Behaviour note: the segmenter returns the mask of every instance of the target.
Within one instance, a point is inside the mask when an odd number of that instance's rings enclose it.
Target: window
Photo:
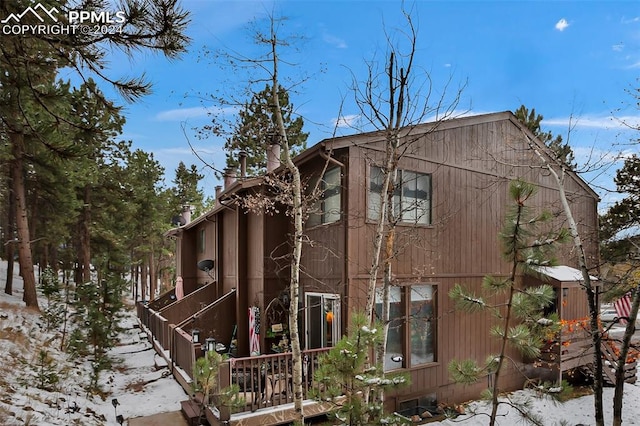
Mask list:
[[[434,361],[434,323],[433,294],[433,286],[429,285],[417,285],[411,287],[410,298],[410,351],[411,355],[410,362],[410,366],[420,365]]]
[[[199,230],[198,242],[199,252],[204,254],[206,245],[205,246],[206,240],[205,235],[205,230],[204,228]]]
[[[395,186],[393,200],[393,211],[395,216],[402,222],[418,224],[431,224],[431,175],[403,170],[398,170]],[[368,219],[373,220],[377,220],[379,215],[384,177],[384,173],[381,167],[372,166],[370,176],[368,208]]]
[[[316,203],[307,221],[308,226],[332,223],[340,220],[341,212],[341,175],[340,168],[336,167],[326,171],[320,183],[319,188],[322,194],[320,198]],[[316,182],[312,182],[311,188],[315,187]]]
[[[434,300],[435,286],[430,284],[421,284],[411,286],[390,288],[390,304],[389,309],[390,319],[384,367],[385,371],[406,367],[412,367],[436,361],[435,354],[435,311]],[[376,295],[376,311],[379,318],[382,314],[382,289],[378,289]]]
[[[306,349],[314,349],[334,346],[340,338],[341,327],[340,326],[340,309],[339,296],[336,294],[312,293],[306,293]]]
[[[438,408],[437,397],[435,393],[429,393],[431,394],[426,394],[413,399],[399,402],[398,407],[398,412],[404,416],[409,417],[416,415],[421,416],[426,410],[434,414],[438,413]]]
[[[404,358],[403,341],[404,330],[403,327],[404,320],[402,304],[401,287],[390,287],[390,298],[389,313],[390,322],[388,332],[386,350],[386,357],[384,363],[384,370],[387,371],[403,367],[403,361],[393,361]],[[380,319],[382,315],[382,289],[378,289],[376,295],[376,313]]]

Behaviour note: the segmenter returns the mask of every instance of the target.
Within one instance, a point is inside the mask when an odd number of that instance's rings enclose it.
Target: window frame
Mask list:
[[[400,225],[424,226],[432,226],[433,220],[432,214],[433,196],[432,173],[419,172],[414,170],[397,168],[398,174],[393,199],[393,211],[396,216]],[[374,176],[384,176],[383,169],[384,168],[371,164],[369,168],[369,172],[367,182],[367,192],[366,221],[377,221],[379,213],[378,208],[381,195],[381,190],[373,192],[372,187]],[[421,179],[425,180],[427,184],[426,192],[427,194],[424,199],[413,197],[411,202],[404,207],[405,199],[410,199],[412,198],[405,194],[406,183],[415,182],[414,190],[417,194],[419,190],[417,182]],[[405,181],[404,174],[411,174],[416,177]],[[379,202],[374,207],[374,197]],[[412,212],[414,213],[413,218],[408,218]],[[424,203],[427,206],[421,207]]]
[[[309,298],[314,297],[320,298],[321,307],[328,301],[331,301],[334,308],[332,312],[331,331],[333,345],[327,346],[328,342],[325,335],[321,335],[321,344],[320,348],[333,347],[341,339],[341,299],[339,294],[333,293],[309,292],[305,292],[304,296],[305,306],[305,350],[315,349],[310,346],[311,341],[310,332],[311,330],[310,325],[314,319],[312,317],[313,313]],[[322,329],[325,329],[327,324],[326,314],[323,314],[321,319]]]
[[[200,254],[204,254],[206,250],[206,229],[207,228],[203,227],[199,229],[198,238],[198,244],[199,252]]]
[[[401,315],[396,318],[390,317],[390,328],[394,322],[399,323],[400,331],[400,354],[397,350],[389,351],[389,339],[387,343],[386,357],[383,368],[385,372],[401,369],[410,368],[420,368],[438,363],[438,292],[439,284],[431,282],[418,282],[420,283],[403,284],[392,286],[391,290],[395,289],[399,289],[400,299],[399,304],[402,310]],[[419,363],[414,361],[419,356],[413,353],[414,349],[412,341],[414,334],[416,321],[421,321],[414,318],[413,313],[412,297],[415,288],[426,286],[431,288],[430,292],[431,298],[426,300],[430,300],[431,308],[431,313],[427,320],[432,339],[426,343],[431,345],[431,351],[425,353],[427,360]],[[381,310],[378,309],[378,298],[381,294],[382,288],[377,286],[376,291],[376,314],[379,318]],[[402,359],[400,362],[392,361],[391,356],[400,355]],[[398,342],[392,342],[392,344],[397,346]],[[393,313],[393,308],[390,308],[390,314]]]
[[[311,213],[310,213],[306,223],[310,227],[322,225],[326,225],[338,222],[342,219],[342,172],[340,167],[336,166],[327,169],[321,178],[319,187],[321,194],[317,201],[315,202]],[[337,209],[333,208],[327,208],[328,200],[333,200],[337,198]],[[317,184],[317,180],[311,182],[310,188],[312,188]],[[335,179],[335,182],[328,182],[327,176]],[[328,192],[331,195],[327,196]]]

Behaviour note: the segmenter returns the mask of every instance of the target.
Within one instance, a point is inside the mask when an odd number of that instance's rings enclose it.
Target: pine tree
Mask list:
[[[549,266],[553,266],[552,252],[556,243],[564,241],[568,235],[565,230],[538,235],[540,226],[549,220],[551,216],[546,211],[534,216],[527,204],[536,192],[535,186],[520,180],[510,182],[509,192],[514,204],[505,219],[503,229],[499,236],[502,243],[502,253],[510,268],[509,275],[500,277],[486,276],[483,280],[482,286],[487,296],[478,295],[457,283],[448,294],[456,305],[457,309],[470,313],[490,310],[498,320],[491,330],[491,334],[500,341],[500,353],[489,356],[484,365],[480,365],[474,360],[454,360],[449,363],[448,369],[453,379],[459,383],[468,384],[477,382],[480,378],[488,375],[493,377],[492,385],[483,395],[492,405],[490,425],[495,425],[498,406],[503,402],[498,400],[500,389],[500,377],[507,359],[507,348],[517,349],[526,359],[532,360],[539,356],[544,337],[559,331],[559,321],[557,315],[544,316],[544,308],[551,305],[556,297],[551,286],[544,284],[537,287],[522,287],[521,282],[523,274],[540,275],[536,268]],[[535,424],[544,424],[534,414],[529,412],[526,407],[515,402],[505,402],[518,410],[524,418]],[[487,301],[506,294],[505,302],[495,305]]]
[[[382,324],[377,324],[371,329],[368,315],[360,314],[354,314],[348,334],[344,337],[326,354],[319,358],[319,367],[315,372],[314,383],[320,384],[320,390],[314,390],[312,393],[315,398],[324,402],[333,401],[337,398],[344,396],[345,400],[334,406],[330,413],[342,424],[353,426],[380,424],[403,424],[404,420],[391,414],[384,412],[382,404],[372,397],[382,389],[394,389],[408,384],[408,378],[401,374],[385,376],[382,365],[371,362],[370,354],[383,342]]]
[[[225,141],[226,161],[227,168],[236,170],[239,164],[238,158],[240,151],[245,151],[247,155],[247,173],[251,176],[263,174],[266,167],[266,153],[270,145],[277,141],[276,136],[279,132],[277,128],[276,118],[273,111],[272,90],[271,85],[266,85],[264,90],[253,94],[250,102],[246,103],[240,112],[231,136]],[[304,123],[302,117],[293,117],[294,108],[289,99],[289,93],[280,85],[278,91],[279,105],[282,112],[283,125],[286,131],[292,157],[306,148],[306,141],[309,134],[302,131]]]
[[[45,319],[47,332],[61,325],[67,314],[67,307],[62,298],[61,290],[62,290],[57,273],[52,268],[47,268],[42,272],[40,287],[42,293],[46,298],[46,306],[42,314],[43,318]]]
[[[206,351],[203,357],[199,357],[194,364],[192,373],[193,377],[192,386],[193,394],[196,395],[200,406],[200,418],[204,417],[204,411],[209,404],[214,403],[219,410],[222,410],[239,408],[245,405],[245,401],[239,396],[239,386],[235,384],[225,388],[219,389],[218,373],[221,365],[227,361],[227,357],[214,351]]]
[[[87,81],[90,74],[112,85],[128,100],[132,101],[149,92],[151,86],[142,78],[118,79],[109,78],[104,61],[113,49],[120,49],[128,55],[139,49],[161,52],[170,57],[175,57],[184,50],[189,40],[184,34],[189,15],[181,9],[177,0],[126,0],[119,3],[126,16],[121,32],[112,34],[81,32],[70,34],[66,32],[23,35],[4,35],[0,47],[0,101],[0,116],[9,146],[11,187],[19,261],[24,284],[24,300],[27,306],[38,308],[31,242],[30,204],[27,200],[27,189],[25,179],[33,156],[44,151],[32,148],[39,144],[58,156],[73,147],[73,140],[63,138],[61,132],[72,120],[64,84],[54,84],[59,69],[64,69],[77,73],[80,80]],[[84,0],[73,2],[44,0],[39,3],[45,7],[54,7],[64,17],[69,10],[109,10],[111,4],[103,0]],[[7,16],[13,13],[22,13],[32,2],[25,0],[18,0],[10,2],[0,2],[0,15]],[[26,13],[22,24],[38,24],[36,17]],[[51,143],[51,135],[55,133],[59,136]]]
[[[625,160],[623,167],[619,169],[614,179],[619,193],[625,193],[624,199],[616,202],[600,219],[602,246],[602,257],[608,261],[616,264],[628,270],[616,284],[613,293],[622,298],[627,291],[632,294],[631,308],[618,356],[617,365],[622,366],[626,365],[632,337],[636,331],[635,326],[640,304],[640,286],[638,286],[637,272],[639,267],[638,230],[640,223],[640,183],[637,178],[640,174],[640,159],[636,154]],[[616,368],[616,381],[613,402],[613,425],[617,426],[622,424],[625,368]]]
[[[204,194],[202,190],[197,187],[199,183],[205,176],[199,173],[196,166],[192,164],[188,169],[181,160],[175,171],[175,177],[173,181],[174,187],[172,188],[173,196],[172,204],[171,208],[175,210],[180,211],[181,206],[189,205],[194,209],[193,214],[197,216],[203,213],[204,205]]]
[[[558,160],[571,169],[575,169],[576,165],[574,155],[572,150],[568,143],[564,143],[561,135],[554,136],[550,131],[544,133],[541,128],[541,123],[543,119],[542,115],[536,113],[535,108],[529,111],[523,104],[514,113],[517,118],[539,139],[553,152]]]
[[[98,273],[94,280],[80,284],[76,288],[76,296],[74,320],[75,328],[70,337],[69,350],[73,355],[89,355],[91,359],[92,371],[89,384],[89,391],[98,391],[100,373],[109,367],[111,363],[106,351],[117,343],[117,336],[120,330],[119,323],[124,308],[123,293],[126,287],[126,282],[120,277],[118,272]],[[100,271],[104,271],[109,268],[99,259],[95,260],[96,268]],[[84,352],[85,348],[89,352]]]

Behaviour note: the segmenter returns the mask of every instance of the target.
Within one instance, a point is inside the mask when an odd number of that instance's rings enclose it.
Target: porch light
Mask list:
[[[200,330],[198,329],[192,329],[192,343],[200,343]]]
[[[206,351],[208,352],[212,352],[216,350],[216,341],[214,338],[210,337],[206,339],[205,343]]]
[[[563,299],[564,299],[568,297],[568,288],[564,288],[562,289],[562,293]]]

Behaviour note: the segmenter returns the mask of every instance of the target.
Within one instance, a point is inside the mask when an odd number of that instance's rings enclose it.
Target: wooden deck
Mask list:
[[[292,353],[282,353],[240,358],[231,358],[221,366],[219,373],[219,385],[221,389],[233,384],[239,387],[239,395],[244,402],[244,406],[233,413],[225,407],[208,406],[205,411],[207,421],[212,425],[256,426],[286,424],[295,420],[293,401]],[[170,350],[166,350],[150,326],[153,322],[147,305],[139,303],[137,307],[142,328],[148,335],[156,350],[168,363],[177,381],[188,394],[192,394],[192,373],[190,369],[194,361],[202,352],[199,344],[194,344],[191,340],[191,334],[174,325],[169,327],[174,335],[171,341]],[[303,351],[303,407],[306,418],[326,414],[332,408],[328,404],[316,402],[310,398],[309,392],[314,386],[312,378],[319,363],[317,358],[329,349]]]
[[[564,373],[576,368],[586,368],[592,371],[595,353],[591,336],[583,329],[578,329],[563,333],[560,340],[547,342],[542,349],[540,357],[532,363],[528,370],[535,379],[547,381],[561,380]],[[615,382],[615,372],[617,368],[617,356],[615,348],[621,346],[621,341],[609,338],[605,336],[602,341],[600,355],[603,359],[603,377],[605,385],[614,386]],[[625,381],[629,383],[636,383],[637,361],[626,362],[623,367],[625,371]]]

